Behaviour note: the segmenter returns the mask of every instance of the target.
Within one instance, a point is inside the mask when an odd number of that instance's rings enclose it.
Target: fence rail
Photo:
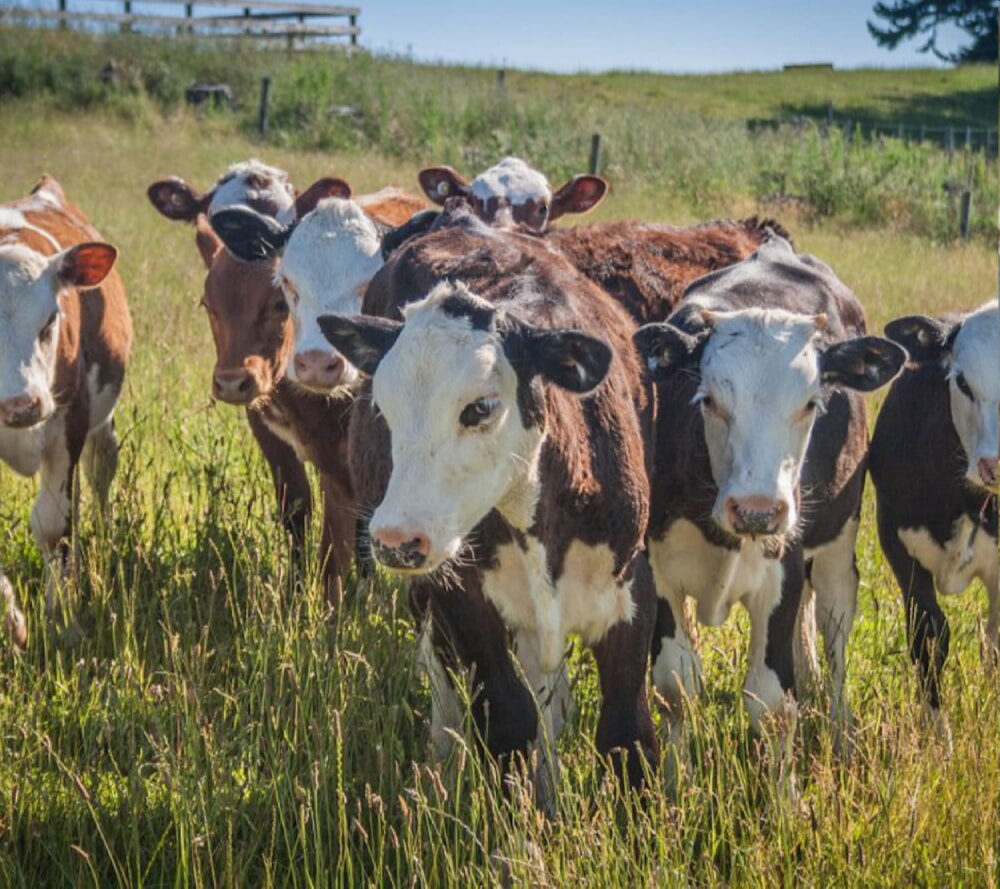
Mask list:
[[[45,9],[22,6],[0,6],[0,24],[42,27],[53,24],[63,28],[77,26],[86,29],[116,28],[123,32],[154,32],[193,36],[285,39],[289,48],[305,45],[299,42],[307,38],[348,38],[348,45],[354,47],[361,30],[356,23],[361,10],[357,7],[325,4],[296,3],[285,0],[128,0],[87,0],[88,4],[105,3],[120,6],[123,12],[98,12],[88,9],[68,10],[69,0],[58,0],[58,8]],[[150,14],[133,11],[133,6],[144,4],[183,7],[183,15]],[[348,24],[333,24],[328,20],[348,18]],[[196,6],[209,12],[196,14]],[[218,10],[241,10],[237,14]]]

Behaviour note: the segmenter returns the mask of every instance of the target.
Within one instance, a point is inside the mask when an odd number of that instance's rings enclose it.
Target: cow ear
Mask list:
[[[286,226],[271,217],[244,206],[225,208],[212,215],[210,219],[211,226],[229,251],[239,259],[250,262],[264,261],[271,258],[283,248],[294,229],[294,224]]]
[[[893,320],[886,325],[885,332],[888,338],[904,347],[912,360],[918,361],[937,360],[943,356],[951,327],[943,322],[923,315],[912,315]]]
[[[176,221],[194,221],[200,213],[206,213],[211,194],[202,194],[194,189],[184,181],[176,177],[154,182],[147,188],[147,195],[151,203],[163,216]]]
[[[609,370],[612,354],[610,346],[600,339],[575,331],[545,331],[529,328],[519,334],[527,337],[523,353],[529,357],[529,366],[532,373],[566,390],[583,395],[593,390],[603,381]]]
[[[419,172],[418,179],[422,188],[429,200],[436,204],[443,206],[448,198],[455,196],[468,197],[471,192],[467,181],[450,166],[424,168]]]
[[[296,197],[295,204],[297,218],[301,219],[305,215],[315,209],[317,205],[321,200],[334,197],[346,200],[351,197],[352,191],[348,183],[342,179],[330,177],[326,177],[318,180],[311,185],[303,192]]]
[[[608,188],[607,182],[600,177],[589,175],[579,175],[574,177],[557,191],[553,196],[548,219],[553,220],[568,213],[586,213],[598,205],[604,197]]]
[[[59,279],[66,284],[80,288],[92,288],[100,285],[112,269],[117,257],[117,249],[112,245],[101,242],[86,242],[70,248],[54,258]]]
[[[321,330],[330,343],[352,364],[365,374],[373,375],[382,359],[395,343],[403,326],[401,322],[372,316],[331,314],[318,317],[317,322]]]
[[[678,368],[700,363],[701,355],[712,329],[708,327],[692,335],[668,323],[652,323],[639,328],[633,335],[633,341],[648,369],[651,379],[655,381],[661,380]]]
[[[211,268],[218,253],[223,247],[222,241],[212,228],[207,216],[203,214],[199,214],[196,221],[196,245],[207,269]]]
[[[864,392],[873,391],[890,382],[898,373],[907,359],[907,353],[900,345],[888,339],[872,336],[866,336],[835,343],[823,350],[820,361],[821,381],[826,384],[837,385]]]
[[[406,222],[399,226],[386,231],[382,238],[381,245],[381,252],[383,260],[387,260],[392,254],[396,250],[410,239],[428,231],[437,220],[440,215],[440,211],[432,210],[425,210],[415,214]]]

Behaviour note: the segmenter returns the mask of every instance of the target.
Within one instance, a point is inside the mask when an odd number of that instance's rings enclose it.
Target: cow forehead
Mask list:
[[[332,198],[320,202],[316,209],[303,218],[289,240],[278,268],[278,273],[292,282],[302,297],[321,299],[324,292],[335,298],[347,290],[353,291],[376,272],[381,265],[381,242],[376,226],[360,207],[351,200]]]
[[[210,215],[228,207],[245,204],[263,198],[270,200],[281,211],[285,211],[294,206],[295,194],[286,172],[278,168],[272,167],[255,160],[233,164],[219,179],[214,189],[209,209]],[[250,183],[254,176],[264,184],[262,188],[258,183]]]
[[[993,400],[1000,400],[1000,332],[997,301],[985,305],[964,319],[956,335],[952,350],[953,366],[965,375],[979,394]]]
[[[752,309],[733,313],[715,313],[712,333],[706,345],[701,364],[702,379],[707,387],[723,388],[735,398],[749,397],[755,402],[777,404],[783,393],[795,398],[805,390],[817,387],[819,379],[818,353],[814,345],[817,329],[813,318],[779,310],[764,310]]]
[[[25,319],[32,325],[47,317],[57,306],[57,289],[54,285],[54,281],[47,278],[50,262],[49,258],[19,244],[1,244],[0,249],[0,314],[0,324],[10,327],[16,324],[16,319]]]
[[[485,202],[492,198],[506,198],[510,203],[521,204],[531,200],[551,199],[552,191],[546,177],[519,158],[509,157],[477,176],[471,183],[471,189],[474,196],[481,201]]]

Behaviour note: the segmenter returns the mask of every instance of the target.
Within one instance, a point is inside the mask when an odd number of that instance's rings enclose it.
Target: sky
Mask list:
[[[600,0],[375,0],[353,0],[360,8],[361,44],[370,50],[412,56],[415,60],[569,72],[616,69],[647,70],[681,73],[774,69],[790,63],[832,62],[839,68],[921,66],[940,66],[932,54],[916,52],[920,41],[909,41],[892,52],[879,47],[867,32],[866,21],[872,17],[873,0]],[[963,34],[949,28],[942,48],[953,51]]]

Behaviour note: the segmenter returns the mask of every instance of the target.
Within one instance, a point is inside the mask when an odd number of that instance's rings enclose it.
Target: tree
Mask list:
[[[868,30],[879,45],[893,50],[901,41],[927,34],[928,38],[920,48],[921,52],[931,51],[938,59],[955,63],[982,62],[996,62],[998,58],[998,36],[996,0],[889,0],[889,2],[876,2],[873,13],[886,24],[882,27],[870,20],[867,24]],[[938,26],[949,22],[970,34],[973,42],[954,53],[943,53],[937,48]]]

